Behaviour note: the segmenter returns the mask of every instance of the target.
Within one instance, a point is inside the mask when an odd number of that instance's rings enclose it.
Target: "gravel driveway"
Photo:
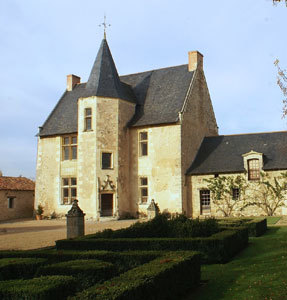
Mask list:
[[[66,239],[66,220],[42,220],[38,221],[30,219],[22,219],[20,220],[16,220],[0,223],[0,250],[21,250],[34,249],[51,246],[54,246],[56,240],[62,239]],[[85,234],[89,234],[109,228],[112,229],[117,229],[127,227],[138,221],[136,220],[103,221],[99,222],[88,220],[85,223]]]

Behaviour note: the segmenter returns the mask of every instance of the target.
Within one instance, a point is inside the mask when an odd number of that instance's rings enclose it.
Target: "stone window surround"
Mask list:
[[[260,180],[260,175],[258,179],[249,179],[249,172],[248,161],[255,159],[257,159],[259,162],[259,175],[262,171],[263,165],[263,153],[260,153],[253,150],[251,150],[251,151],[242,155],[243,158],[244,168],[246,171],[246,179],[250,181],[259,180]]]
[[[100,154],[100,165],[102,170],[113,170],[114,168],[114,158],[113,151],[107,150],[103,151],[103,149]],[[103,154],[106,153],[112,154],[111,155],[111,163],[109,168],[103,168]]]
[[[61,178],[61,205],[71,205],[73,202],[77,197],[77,177],[75,176],[66,176]],[[64,190],[67,189],[68,191],[68,196],[65,197],[64,194]],[[76,195],[72,195],[72,191],[76,190]],[[72,180],[75,179],[76,183],[75,181],[76,184],[73,184]],[[64,180],[68,180],[68,184],[65,184]],[[65,201],[65,198],[67,198],[67,201]]]
[[[92,131],[92,108],[90,107],[85,107],[84,110],[84,131]]]
[[[211,205],[211,199],[210,190],[206,189],[199,189],[200,208],[200,214],[202,215],[208,213],[210,213]],[[204,204],[201,202],[205,202],[208,203],[209,201],[209,206],[208,204]]]
[[[62,161],[75,160],[77,159],[78,142],[78,138],[77,135],[73,134],[75,135],[68,135],[62,136],[61,140],[62,156]],[[66,158],[65,153],[65,148],[69,149],[68,150],[68,158]],[[76,154],[74,157],[73,151],[74,147],[76,150]],[[65,144],[65,139],[69,138],[67,139],[69,139],[68,143]],[[76,138],[76,142],[75,144],[73,140]]]
[[[240,189],[238,188],[232,188],[232,200],[239,200],[240,198]]]
[[[140,131],[139,131],[138,135],[139,147],[138,151],[139,155],[139,157],[144,157],[148,156],[148,131],[146,130],[142,130]],[[146,138],[142,136],[145,134],[146,134]]]
[[[139,179],[139,204],[142,205],[147,205],[148,203],[148,177],[146,176],[140,176]],[[145,190],[146,191],[145,195],[143,195],[143,191]],[[144,201],[143,202],[143,197],[146,200]],[[146,180],[146,182],[142,181],[145,180]]]

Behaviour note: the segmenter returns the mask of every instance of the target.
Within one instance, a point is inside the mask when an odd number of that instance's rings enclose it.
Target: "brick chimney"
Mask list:
[[[79,84],[81,80],[81,78],[75,75],[71,74],[69,75],[67,75],[67,91],[72,91],[76,84]]]
[[[198,68],[202,69],[203,67],[203,55],[198,51],[189,51],[188,54],[188,70],[189,72],[194,71]]]

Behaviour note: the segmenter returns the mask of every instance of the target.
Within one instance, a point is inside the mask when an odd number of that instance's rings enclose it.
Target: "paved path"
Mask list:
[[[38,221],[30,219],[23,219],[21,220],[16,220],[8,222],[4,222],[0,223],[0,250],[21,250],[34,249],[51,246],[55,246],[55,241],[57,240],[66,238],[66,220],[44,220]],[[89,220],[85,222],[85,234],[89,234],[109,228],[112,229],[117,229],[127,227],[136,222],[137,220],[104,221],[99,222]]]
[[[276,225],[281,226],[287,226],[287,216],[282,216],[280,220],[274,225],[278,226]]]

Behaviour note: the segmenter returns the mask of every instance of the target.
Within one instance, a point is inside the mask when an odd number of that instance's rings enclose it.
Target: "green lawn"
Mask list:
[[[225,264],[205,265],[202,266],[202,285],[196,292],[189,295],[185,300],[198,299],[202,300],[207,299],[224,299],[229,300],[234,299],[238,300],[243,299],[273,300],[278,299],[287,299],[287,227],[270,227],[263,237],[249,238],[249,246],[238,255],[229,263]]]
[[[268,216],[267,219],[267,225],[273,225],[277,223],[281,218],[282,217],[278,217]]]

